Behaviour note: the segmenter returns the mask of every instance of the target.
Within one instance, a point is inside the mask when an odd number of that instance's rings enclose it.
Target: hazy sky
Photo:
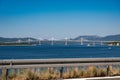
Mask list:
[[[120,0],[0,0],[0,36],[3,37],[29,37],[42,38],[46,38],[48,39],[52,37],[59,38],[66,38],[64,37],[72,38],[76,37],[80,35],[98,35],[102,36],[114,34],[120,34]]]

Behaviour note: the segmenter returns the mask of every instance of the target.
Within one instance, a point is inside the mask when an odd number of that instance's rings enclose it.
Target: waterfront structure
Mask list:
[[[66,36],[65,41],[65,45],[68,45],[68,38]]]
[[[106,43],[109,45],[107,46],[120,46],[120,41],[114,41]]]

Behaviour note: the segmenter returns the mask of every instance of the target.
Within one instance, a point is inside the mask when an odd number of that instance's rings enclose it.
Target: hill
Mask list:
[[[20,40],[23,41],[28,41],[30,38],[31,41],[36,40],[38,39],[28,37],[24,38],[8,38],[0,37],[0,42],[16,42]]]
[[[120,35],[110,35],[103,37],[98,36],[94,35],[88,35],[84,36],[79,36],[71,40],[80,40],[81,38],[85,40],[99,41],[120,41]],[[20,40],[24,42],[28,41],[30,39],[32,41],[37,41],[37,39],[29,37],[21,38],[8,38],[0,37],[0,42],[16,42]]]
[[[82,38],[85,40],[89,40],[98,41],[102,41],[100,40],[105,41],[120,41],[120,35],[110,35],[103,37],[98,36],[94,35],[89,35],[85,36],[79,36],[73,39],[74,40],[80,40]]]

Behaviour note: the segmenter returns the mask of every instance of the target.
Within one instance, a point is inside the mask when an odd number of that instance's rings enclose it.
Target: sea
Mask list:
[[[0,46],[0,59],[49,59],[64,58],[116,58],[120,57],[120,46],[110,46],[102,45],[104,46],[99,45],[95,46],[91,46],[83,45],[85,46],[77,45],[35,45],[33,46]]]

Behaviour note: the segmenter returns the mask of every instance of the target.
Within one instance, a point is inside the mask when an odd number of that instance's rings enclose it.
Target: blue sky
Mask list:
[[[109,35],[120,34],[120,0],[0,0],[0,36],[3,37],[30,37],[41,38],[45,38],[50,39],[48,38],[54,37],[59,39],[67,37],[69,38],[73,38],[78,36],[81,35],[97,35],[104,36]]]

